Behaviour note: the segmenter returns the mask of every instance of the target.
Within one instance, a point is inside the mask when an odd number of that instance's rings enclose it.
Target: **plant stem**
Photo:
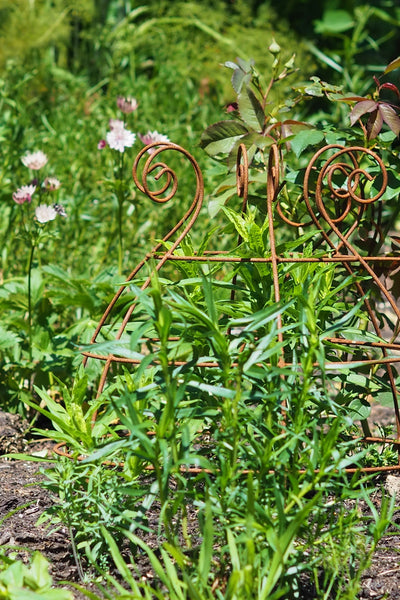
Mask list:
[[[122,218],[123,200],[118,195],[118,236],[119,240],[118,249],[118,272],[121,276],[122,273],[123,257],[123,245],[122,222]]]
[[[122,225],[123,207],[125,191],[124,190],[124,181],[123,177],[124,163],[124,155],[122,152],[120,159],[118,170],[117,196],[118,204],[118,271],[120,275],[122,274],[123,260],[123,236]]]
[[[32,298],[32,294],[31,290],[32,286],[32,270],[33,260],[35,248],[35,243],[32,243],[31,246],[28,263],[28,330],[29,352],[29,360],[32,361]]]

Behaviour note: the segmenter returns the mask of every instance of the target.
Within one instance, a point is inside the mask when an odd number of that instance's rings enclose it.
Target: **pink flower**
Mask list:
[[[110,124],[111,131],[107,133],[106,140],[110,148],[117,150],[122,153],[126,147],[131,147],[134,143],[136,139],[136,135],[130,131],[126,129],[123,121],[115,120],[111,120],[109,126]]]
[[[236,102],[232,102],[228,104],[227,104],[225,108],[227,113],[236,112],[238,109],[238,103]]]
[[[23,164],[30,169],[34,170],[38,170],[46,164],[48,160],[47,156],[42,151],[38,151],[33,153],[28,153],[21,159]]]
[[[118,96],[117,101],[117,105],[118,107],[123,113],[128,114],[135,111],[138,107],[138,103],[136,99],[132,97],[126,97]]]
[[[109,122],[109,127],[112,131],[112,129],[124,128],[125,126],[124,121],[117,119],[110,119]]]
[[[54,191],[58,189],[61,185],[60,181],[57,178],[53,177],[46,177],[43,183],[46,190],[50,191]]]
[[[25,185],[27,186],[23,186],[16,191],[18,192],[13,193],[13,200],[18,204],[22,204],[26,202],[30,203],[31,202],[31,198],[36,189],[36,185]]]
[[[100,150],[104,149],[106,146],[107,145],[106,140],[103,139],[99,141],[97,147]]]
[[[155,130],[154,132],[149,131],[144,135],[138,134],[138,136],[144,145],[147,145],[158,142],[170,142],[169,138],[168,137],[164,135],[159,133]],[[155,150],[155,148],[150,148],[150,149],[146,151],[150,154],[152,154]]]
[[[53,206],[43,204],[38,206],[35,210],[35,214],[36,218],[39,223],[45,223],[47,222],[55,219],[57,215],[57,212]]]

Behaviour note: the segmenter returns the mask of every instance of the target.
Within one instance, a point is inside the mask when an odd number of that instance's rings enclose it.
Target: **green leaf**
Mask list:
[[[214,535],[213,528],[212,509],[210,500],[208,499],[205,506],[205,519],[203,533],[203,538],[200,550],[199,559],[199,569],[200,575],[203,585],[207,585],[208,577],[210,573],[210,569],[213,552],[213,543]]]
[[[242,123],[232,120],[226,120],[213,124],[204,131],[201,137],[200,146],[209,154],[213,156],[220,154],[225,154],[229,153],[236,141],[246,134],[249,130]]]
[[[319,34],[336,34],[341,33],[350,29],[355,25],[354,19],[350,13],[344,10],[325,10],[322,20],[317,20],[314,22],[315,32]]]
[[[112,557],[117,568],[119,572],[124,578],[125,581],[130,585],[133,592],[139,597],[141,597],[140,590],[127,564],[122,556],[116,543],[113,537],[105,527],[102,524],[101,527],[102,535],[107,543]]]
[[[297,157],[310,145],[316,145],[320,143],[324,138],[324,132],[317,130],[308,130],[302,130],[298,133],[290,140],[291,146]]]
[[[211,385],[194,380],[189,382],[188,383],[188,387],[191,387],[197,390],[203,391],[208,393],[208,394],[223,398],[234,399],[236,395],[236,391],[222,387],[223,386]]]
[[[240,115],[246,124],[251,128],[258,131],[263,129],[265,119],[265,115],[262,106],[252,90],[247,87],[238,95],[238,103]]]
[[[393,393],[390,391],[380,391],[382,392],[375,393],[373,394],[373,398],[376,403],[380,405],[385,407],[394,408],[394,402]]]
[[[370,414],[371,410],[371,406],[367,401],[362,399],[356,398],[348,405],[348,408],[351,418],[357,420],[364,420],[368,418]]]
[[[50,588],[52,584],[52,579],[49,573],[49,563],[45,557],[38,552],[35,552],[30,566],[29,573],[25,577],[25,581],[31,589],[38,589],[42,590],[46,588]]]
[[[19,336],[12,332],[7,330],[0,326],[0,350],[6,350],[6,349],[15,347],[21,340]]]

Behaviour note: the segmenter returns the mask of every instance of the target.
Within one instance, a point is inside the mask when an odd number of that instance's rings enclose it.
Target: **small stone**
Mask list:
[[[400,477],[395,476],[391,475],[388,475],[384,486],[386,491],[391,495],[396,497],[396,501],[400,501]]]

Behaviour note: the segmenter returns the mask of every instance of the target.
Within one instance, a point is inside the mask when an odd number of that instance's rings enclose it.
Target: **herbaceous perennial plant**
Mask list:
[[[20,206],[20,217],[21,231],[28,248],[27,270],[28,330],[29,357],[32,361],[32,322],[33,318],[32,301],[32,272],[35,254],[42,243],[52,234],[49,230],[47,224],[59,217],[66,218],[67,214],[62,204],[58,203],[57,196],[61,183],[55,176],[46,176],[41,180],[38,173],[47,165],[48,159],[45,153],[40,151],[25,154],[21,159],[23,165],[29,169],[31,178],[28,184],[21,186],[12,196],[14,202]]]
[[[106,138],[99,141],[97,146],[98,150],[102,150],[108,147],[113,151],[113,178],[105,181],[109,188],[114,194],[117,200],[118,207],[117,212],[118,250],[118,273],[122,275],[124,254],[123,243],[123,228],[124,206],[130,195],[129,187],[130,185],[130,171],[126,175],[125,154],[126,148],[131,148],[134,144],[136,140],[136,134],[127,128],[125,121],[118,119],[110,119],[109,124],[109,130],[106,135]],[[123,114],[128,115],[135,113],[139,105],[136,99],[132,97],[128,97],[118,96],[116,101],[117,107]],[[168,141],[168,137],[160,134],[156,131],[150,132],[150,131],[143,135],[139,133],[137,135],[144,145],[154,142],[164,141]]]

